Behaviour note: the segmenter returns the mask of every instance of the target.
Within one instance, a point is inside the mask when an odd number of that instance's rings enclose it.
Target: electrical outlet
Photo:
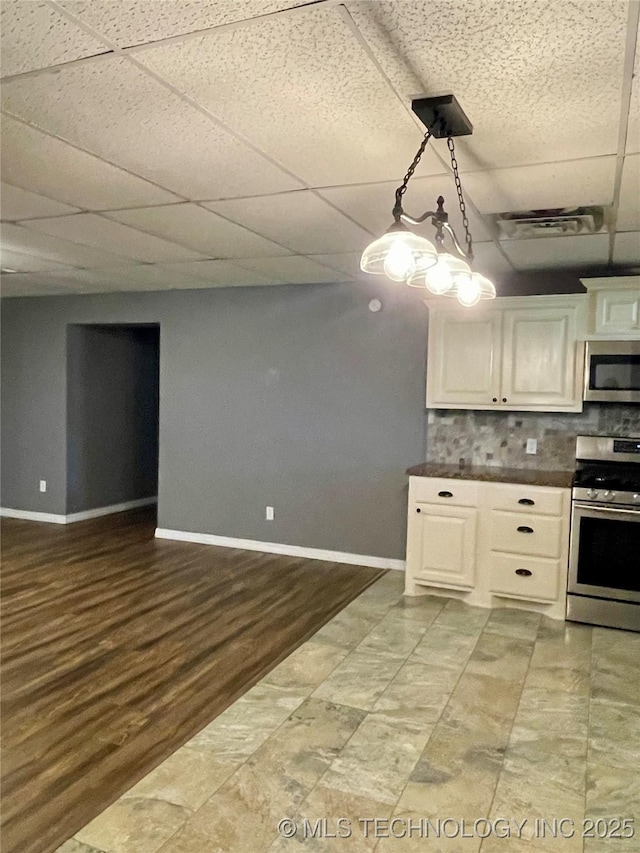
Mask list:
[[[43,493],[47,491],[47,481],[45,480],[40,480],[39,485],[39,491]]]
[[[528,438],[526,444],[526,454],[537,454],[537,439],[533,438]]]
[[[274,520],[274,508],[271,506],[266,506],[266,512],[265,516],[266,520]]]

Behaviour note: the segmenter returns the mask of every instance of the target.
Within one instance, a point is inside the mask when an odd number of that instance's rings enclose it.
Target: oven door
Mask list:
[[[568,592],[582,595],[631,602],[640,602],[640,509],[605,506],[582,503],[573,501]]]

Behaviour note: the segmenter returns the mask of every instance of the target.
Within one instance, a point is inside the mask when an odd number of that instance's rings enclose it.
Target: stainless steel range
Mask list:
[[[636,631],[640,631],[640,438],[578,436],[576,447],[577,468],[574,479],[567,607],[567,619],[582,622]]]

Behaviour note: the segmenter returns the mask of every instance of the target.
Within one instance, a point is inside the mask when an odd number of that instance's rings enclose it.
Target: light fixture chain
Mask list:
[[[455,155],[455,151],[454,142],[452,137],[448,137],[447,143],[450,153],[452,166],[462,219],[467,246],[468,258],[473,259],[472,238],[469,226],[469,222],[466,213],[466,207],[463,195],[461,183],[458,171],[458,164]]]
[[[427,143],[431,137],[431,133],[428,129],[414,158],[405,175],[401,186],[396,189],[395,196],[395,206],[393,212],[394,218],[398,221],[403,211],[402,206],[402,198],[407,188],[408,183],[415,171],[425,150]]]

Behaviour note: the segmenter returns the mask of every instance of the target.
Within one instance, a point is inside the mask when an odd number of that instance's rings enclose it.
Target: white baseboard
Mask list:
[[[66,515],[37,512],[0,507],[0,516],[4,517],[60,524],[67,524],[95,518],[155,504],[157,503],[157,496],[155,496],[97,508]]]
[[[0,517],[4,517],[25,520],[58,524],[67,524],[67,515],[55,514],[15,509],[12,508],[0,507]]]
[[[158,538],[211,545],[298,557],[370,567],[405,571],[405,561],[395,559],[328,550],[304,547],[271,542],[266,542],[249,539],[241,539],[210,534],[161,528],[157,528],[154,535]]]
[[[67,523],[71,523],[79,521],[87,520],[103,516],[129,510],[157,504],[158,498],[157,496],[145,498],[108,506],[96,508],[66,515]]]

